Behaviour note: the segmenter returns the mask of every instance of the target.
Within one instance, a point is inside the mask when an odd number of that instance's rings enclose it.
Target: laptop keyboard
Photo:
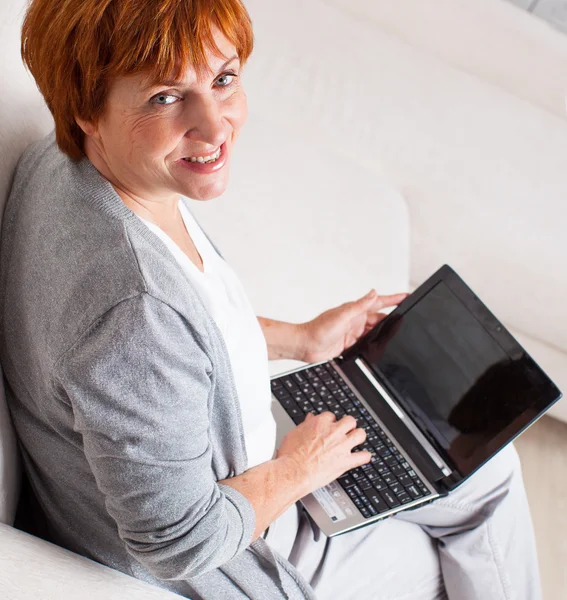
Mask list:
[[[315,414],[330,410],[339,419],[348,414],[356,419],[358,426],[366,429],[367,437],[364,443],[356,447],[353,451],[368,450],[373,454],[371,462],[347,472],[337,480],[366,519],[429,495],[429,491],[394,443],[386,434],[331,364],[327,363],[310,367],[294,373],[278,377],[271,380],[272,393],[277,397],[286,411],[296,424],[301,423],[309,412]]]

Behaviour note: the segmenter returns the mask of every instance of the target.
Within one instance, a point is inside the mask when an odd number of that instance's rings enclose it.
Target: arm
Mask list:
[[[305,345],[305,337],[304,324],[297,324],[279,321],[262,317],[257,317],[267,343],[269,360],[286,359],[304,360],[303,357]]]
[[[62,399],[72,407],[75,428],[82,436],[84,452],[108,511],[128,552],[159,579],[185,579],[214,569],[226,563],[250,544],[255,526],[255,514],[250,502],[235,489],[217,482],[212,468],[213,454],[209,431],[209,403],[211,363],[198,335],[190,330],[182,316],[165,304],[143,292],[115,306],[89,327],[58,363],[56,385]]]
[[[406,293],[383,296],[377,295],[374,289],[371,292],[355,301],[346,302],[337,307],[329,309],[308,322],[295,324],[257,317],[267,342],[269,360],[288,358],[310,363],[328,360],[338,356],[386,317],[381,309],[394,307],[407,297]]]
[[[357,427],[356,420],[348,415],[337,421],[333,413],[327,412],[318,415],[307,414],[304,421],[284,437],[275,460],[269,461],[249,470],[241,475],[221,482],[239,491],[249,501],[256,513],[256,525],[253,539],[257,538],[274,520],[296,501],[313,491],[329,483],[349,470],[367,463],[372,455],[366,451],[352,452],[353,448],[366,440],[366,431]]]
[[[209,434],[208,399],[211,385],[209,373],[214,369],[197,336],[188,329],[181,315],[157,299],[143,293],[118,304],[92,325],[59,361],[57,384],[62,400],[71,404],[75,421],[74,427],[82,436],[84,452],[106,506],[129,553],[158,579],[186,579],[218,568],[244,550],[276,518],[301,497],[370,459],[368,452],[350,452],[366,438],[364,430],[356,428],[356,420],[347,416],[337,422],[332,414],[310,415],[284,438],[276,459],[229,479],[216,481],[212,468],[212,449]]]

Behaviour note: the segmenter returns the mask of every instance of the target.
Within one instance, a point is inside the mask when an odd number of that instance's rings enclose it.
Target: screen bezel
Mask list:
[[[541,398],[542,409],[537,413],[527,410],[521,413],[500,433],[480,447],[475,459],[451,456],[445,449],[445,440],[437,437],[434,426],[429,431],[418,422],[412,419],[415,424],[424,434],[455,472],[447,483],[450,488],[472,474],[503,447],[512,441],[546,412],[562,395],[557,387],[506,328],[494,315],[454,270],[448,265],[444,265],[420,286],[374,328],[343,354],[342,359],[348,361],[359,356],[364,359],[387,390],[403,409],[406,405],[405,401],[390,384],[382,372],[365,357],[365,347],[390,327],[400,318],[432,291],[440,283],[444,283],[456,297],[511,359],[521,366],[523,373]],[[412,418],[410,411],[407,415]]]

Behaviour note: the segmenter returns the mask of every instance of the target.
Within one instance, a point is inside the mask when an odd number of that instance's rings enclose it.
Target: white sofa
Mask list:
[[[567,81],[567,38],[501,0],[328,0],[245,0],[254,22],[257,48],[243,74],[249,100],[249,121],[236,145],[229,190],[216,201],[192,204],[196,216],[241,277],[258,315],[295,321],[304,320],[333,305],[355,298],[373,287],[384,293],[403,291],[418,284],[445,261],[457,269],[502,320],[507,323],[563,389],[567,389],[567,327],[563,326],[562,302],[567,296],[564,269],[567,256],[562,219],[567,213],[562,197],[567,186],[567,125],[563,117],[563,79]],[[17,495],[18,477],[15,447],[7,412],[0,399],[0,523],[0,596],[11,600],[76,598],[165,598],[173,596],[11,528]],[[4,202],[17,159],[26,146],[52,128],[51,118],[19,60],[19,27],[25,0],[6,0],[0,4],[1,75],[5,92],[0,98],[0,202]],[[289,360],[271,363],[272,373],[290,367]],[[560,402],[554,414],[567,420],[567,412]]]

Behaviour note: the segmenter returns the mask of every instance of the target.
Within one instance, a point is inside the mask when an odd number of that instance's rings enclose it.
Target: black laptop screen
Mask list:
[[[506,441],[503,437],[512,438],[525,424],[524,417],[533,419],[532,408],[537,412],[536,397],[522,358],[513,360],[450,289],[442,281],[402,315],[387,319],[362,349],[361,354],[383,381],[387,381],[396,398],[417,423],[467,471],[465,465],[482,446],[490,455],[490,448]]]

